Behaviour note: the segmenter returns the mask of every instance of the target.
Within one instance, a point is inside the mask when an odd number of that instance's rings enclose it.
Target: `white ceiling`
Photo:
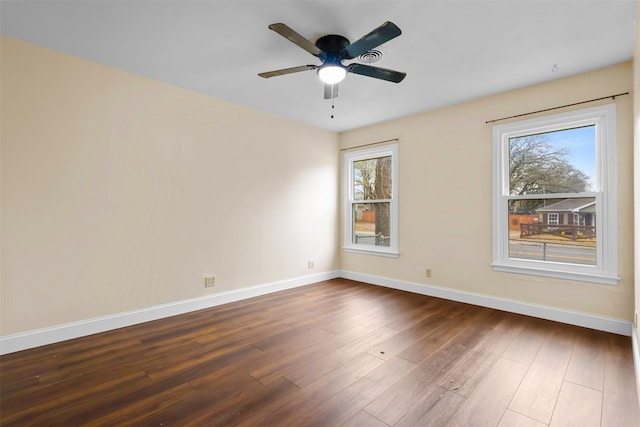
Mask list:
[[[51,1],[1,1],[0,6],[0,30],[2,34],[209,95],[330,130],[343,131],[602,67],[632,59],[637,1],[633,0],[552,0],[329,1],[143,1]],[[403,34],[378,48],[384,52],[382,60],[372,65],[407,72],[406,80],[397,84],[352,74],[341,84],[332,120],[331,101],[323,99],[323,88],[314,70],[264,80],[256,75],[260,72],[308,64],[320,64],[318,59],[267,28],[270,23],[283,22],[311,41],[330,33],[343,35],[353,42],[389,19],[403,30]]]

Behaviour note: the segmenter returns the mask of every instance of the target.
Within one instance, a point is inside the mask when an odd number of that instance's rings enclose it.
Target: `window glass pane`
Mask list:
[[[353,162],[353,174],[354,178],[353,185],[353,196],[355,200],[383,200],[392,198],[392,160],[391,156],[380,157],[356,161]]]
[[[508,205],[509,213],[509,258],[533,260],[586,265],[597,265],[596,236],[596,203],[595,198],[569,198],[561,199],[510,200]]]
[[[391,226],[390,209],[390,203],[385,202],[379,203],[355,203],[352,205],[353,231],[352,243],[359,244],[379,246],[390,246],[390,230]]]
[[[595,142],[595,125],[544,133],[522,136],[509,139],[509,195],[561,193],[573,193],[589,191],[595,191],[595,181],[596,177],[595,168],[596,159]]]

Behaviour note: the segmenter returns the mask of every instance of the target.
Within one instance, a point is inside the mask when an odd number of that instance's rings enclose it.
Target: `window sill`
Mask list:
[[[400,253],[392,251],[384,251],[371,249],[357,248],[347,247],[343,247],[344,252],[351,253],[356,253],[360,254],[380,256],[394,258],[399,258]]]
[[[511,266],[499,264],[492,264],[493,270],[495,271],[519,274],[531,275],[578,281],[586,282],[609,285],[617,285],[622,278],[616,275],[612,275],[593,273],[588,273],[564,271],[517,266]]]

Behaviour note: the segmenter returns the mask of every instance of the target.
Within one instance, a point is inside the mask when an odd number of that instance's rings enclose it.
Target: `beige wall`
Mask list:
[[[405,281],[428,284],[630,321],[633,313],[633,225],[632,96],[617,97],[619,235],[619,273],[622,279],[617,287],[539,277],[496,272],[491,269],[492,235],[491,183],[492,163],[492,126],[484,123],[489,120],[629,91],[632,85],[632,63],[628,62],[599,70],[505,93],[341,134],[340,145],[344,148],[399,137],[399,191],[400,257],[396,259],[348,253],[342,253],[342,269]],[[432,268],[432,279],[425,278],[425,268]]]
[[[1,335],[10,334],[210,294],[339,268],[337,233],[338,154],[336,134],[276,117],[15,40],[1,38],[1,194],[2,198],[1,241]],[[217,287],[204,289],[203,275],[217,275]],[[315,270],[307,270],[307,260],[315,261]]]
[[[486,120],[631,90],[633,66],[628,63],[340,134],[318,129],[7,38],[1,38],[1,238],[0,334],[5,335],[309,274],[338,269],[451,288],[631,321],[633,313],[633,215],[632,96],[618,97],[619,219],[620,285],[610,286],[493,272],[491,266],[491,127]],[[338,203],[339,149],[392,138],[400,138],[400,258],[395,259],[339,252]],[[217,275],[217,288],[204,289],[203,275]],[[315,270],[307,270],[307,260],[315,261]],[[424,278],[424,269],[432,269],[432,279]]]
[[[640,312],[640,7],[637,7],[635,47],[634,51],[633,70],[633,81],[634,121],[634,188],[635,202],[634,219],[635,251],[634,255],[635,275],[635,313]],[[640,340],[640,329],[636,323],[636,339]],[[640,377],[636,376],[636,383],[640,395]],[[636,366],[636,373],[640,372],[640,366]],[[640,341],[638,341],[636,348],[640,348]]]

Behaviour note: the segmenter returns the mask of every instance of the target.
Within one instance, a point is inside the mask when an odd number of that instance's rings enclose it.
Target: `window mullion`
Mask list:
[[[555,193],[537,194],[515,195],[505,195],[504,197],[508,200],[525,200],[548,199],[561,199],[576,198],[595,197],[601,192],[581,192],[579,193]]]

